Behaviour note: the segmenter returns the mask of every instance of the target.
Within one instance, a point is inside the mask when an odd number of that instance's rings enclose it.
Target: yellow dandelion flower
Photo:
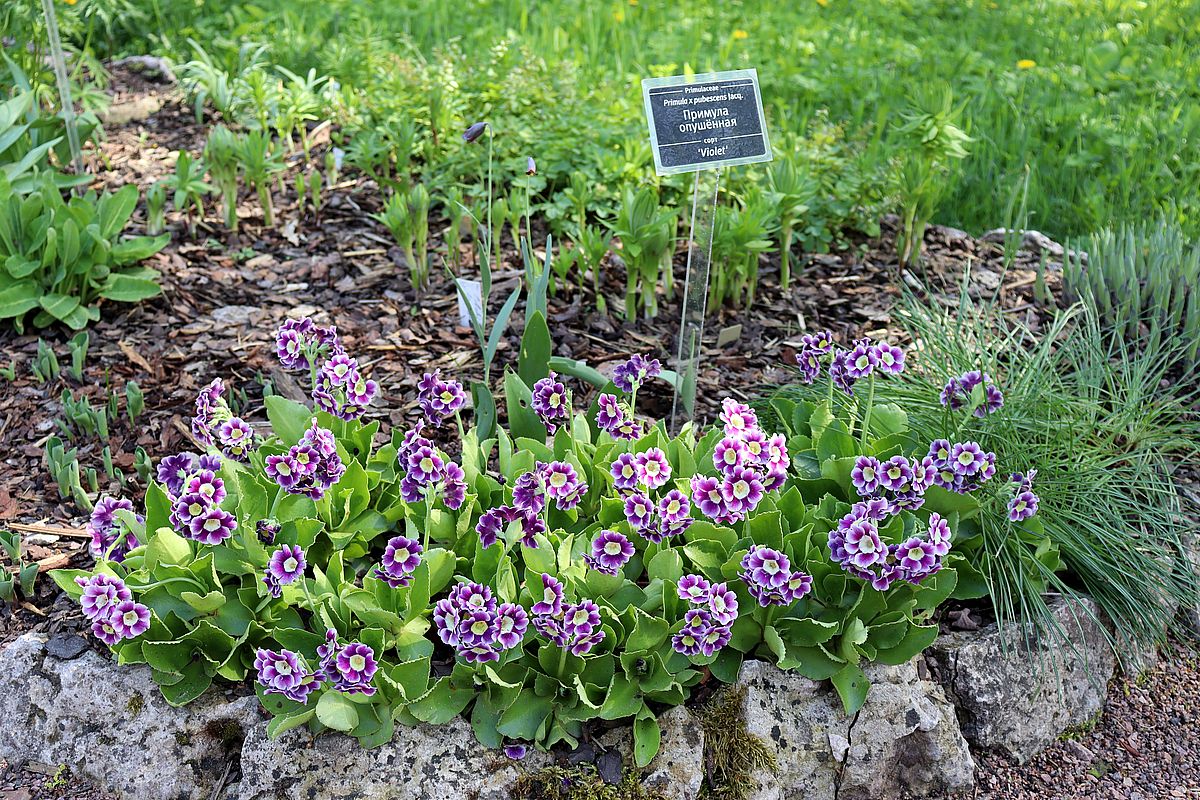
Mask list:
[[[1016,64],[1017,68],[1023,70],[1033,69],[1036,65],[1036,61],[1029,59],[1020,59]]]
[[[828,6],[829,4],[829,0],[816,0],[817,4],[823,8]]]
[[[72,6],[76,4],[77,0],[65,0],[66,4]]]
[[[744,40],[748,38],[749,34],[745,30],[737,29],[732,32],[733,39],[738,40]]]

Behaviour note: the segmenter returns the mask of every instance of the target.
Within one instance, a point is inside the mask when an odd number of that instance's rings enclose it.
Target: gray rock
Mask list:
[[[872,683],[867,700],[850,727],[849,745],[837,795],[840,800],[938,795],[969,789],[974,785],[974,761],[957,721],[954,709],[939,685],[920,678],[914,661],[900,666],[873,665],[864,670]]]
[[[661,740],[659,753],[643,773],[641,783],[648,789],[659,792],[665,800],[693,800],[699,793],[704,777],[704,736],[698,723],[687,708],[678,705],[659,717]],[[622,761],[627,768],[635,764],[632,751],[632,731],[628,728],[618,728],[599,738],[602,745],[621,753]]]
[[[459,717],[445,725],[398,726],[392,740],[378,748],[364,749],[352,738],[331,733],[314,737],[304,729],[293,730],[272,741],[262,725],[249,730],[241,754],[242,778],[237,788],[237,800],[298,800],[318,797],[324,800],[458,800],[469,797],[479,800],[509,800],[508,787],[525,769],[537,769],[550,761],[547,755],[532,750],[523,762],[512,761],[499,752],[478,745],[469,723]]]
[[[1114,674],[1115,658],[1099,619],[1100,613],[1094,601],[1057,598],[1050,605],[1060,633],[1050,632],[1038,638],[1028,626],[1008,625],[1001,631],[993,624],[979,632],[942,635],[926,654],[959,712],[959,720],[965,737],[979,748],[996,751],[1022,763],[1059,737],[1067,728],[1087,722],[1103,709],[1108,683]]]
[[[140,800],[184,800],[211,796],[237,758],[237,750],[248,727],[258,727],[257,700],[251,696],[230,699],[214,691],[184,709],[168,706],[145,667],[118,667],[91,650],[69,661],[48,654],[44,637],[26,633],[0,653],[0,758],[17,764],[32,761],[63,766],[116,794]]]
[[[837,694],[827,682],[816,682],[753,660],[744,664],[738,682],[747,689],[743,706],[748,732],[760,738],[775,754],[778,769],[756,773],[757,786],[752,800],[785,800],[802,796],[809,800],[920,797],[973,787],[974,763],[949,702],[938,685],[919,678],[914,663],[900,667],[870,666],[866,671],[873,683],[864,706],[853,719],[846,716]]]
[[[83,653],[88,647],[87,640],[76,634],[58,633],[51,637],[45,646],[46,652],[53,657],[63,660],[74,659]]]

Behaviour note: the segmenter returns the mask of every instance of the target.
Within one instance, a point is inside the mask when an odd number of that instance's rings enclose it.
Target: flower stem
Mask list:
[[[873,370],[869,378],[867,403],[864,415],[861,436],[861,441],[864,445],[867,440],[872,413],[875,393],[875,386],[876,376]]]
[[[191,578],[183,576],[168,578],[141,586],[127,586],[131,591],[144,592],[170,583],[185,582],[206,593],[206,587],[201,584],[197,581]]]

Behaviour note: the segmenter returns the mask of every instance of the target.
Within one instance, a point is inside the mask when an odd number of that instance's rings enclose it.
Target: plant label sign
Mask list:
[[[744,164],[771,161],[773,157],[766,128],[756,69],[747,69],[686,76],[651,78],[642,80],[643,97],[657,174],[665,175]]]

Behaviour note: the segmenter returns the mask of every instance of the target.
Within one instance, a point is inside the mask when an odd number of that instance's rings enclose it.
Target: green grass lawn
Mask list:
[[[367,121],[381,109],[460,124],[487,116],[507,136],[513,153],[530,151],[550,161],[551,184],[585,161],[601,182],[640,179],[650,172],[637,82],[645,76],[754,66],[760,73],[772,133],[781,144],[805,130],[819,108],[862,142],[867,160],[885,167],[895,156],[892,133],[908,100],[921,90],[949,84],[972,142],[970,158],[955,164],[954,185],[934,219],[975,232],[1004,224],[1008,205],[1029,166],[1028,225],[1061,236],[1082,235],[1112,222],[1142,220],[1167,207],[1192,235],[1200,228],[1200,4],[1190,0],[1028,0],[1024,2],[900,0],[725,0],[682,4],[636,0],[491,0],[366,2],[362,0],[153,1],[140,17],[90,41],[122,52],[155,49],[190,59],[189,37],[233,65],[243,42],[263,43],[267,60],[292,68],[331,73],[356,98]],[[80,4],[112,4],[115,0],[80,0]]]

